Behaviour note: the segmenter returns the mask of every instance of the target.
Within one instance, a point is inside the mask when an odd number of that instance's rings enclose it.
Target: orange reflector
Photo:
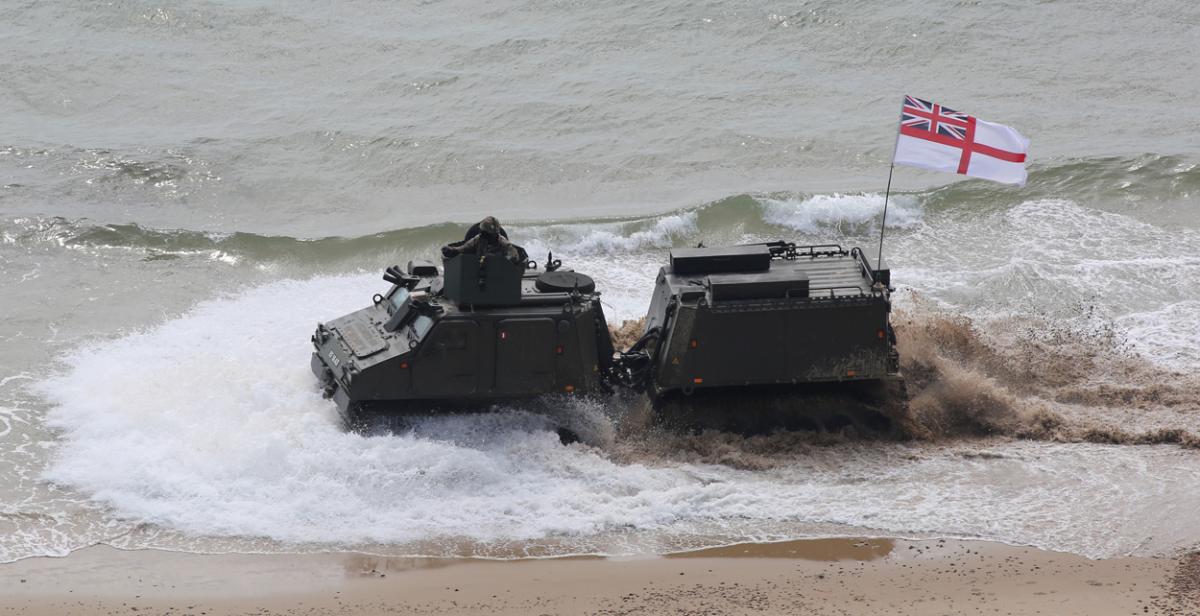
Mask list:
[[[402,369],[407,369],[409,366],[408,362],[401,362],[399,367]]]
[[[853,370],[849,370],[846,374],[847,377],[853,377],[857,375],[857,372]]]
[[[575,389],[573,385],[566,385],[564,389],[567,393],[572,393]]]
[[[693,338],[690,342],[690,348],[695,349],[698,347],[698,340],[694,339]]]
[[[885,338],[885,331],[882,329],[878,329],[877,334],[878,338],[882,340],[883,339]]]
[[[560,345],[555,348],[555,350],[556,354],[561,355],[564,353],[564,347]]]
[[[703,382],[703,378],[700,378],[698,377],[693,379],[693,383],[696,384],[702,384]]]

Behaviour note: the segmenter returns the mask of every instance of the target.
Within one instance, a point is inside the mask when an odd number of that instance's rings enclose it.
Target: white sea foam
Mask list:
[[[1172,304],[1161,309],[1122,316],[1117,322],[1127,331],[1129,343],[1143,355],[1151,358],[1172,369],[1189,371],[1200,370],[1200,331],[1195,324],[1200,323],[1200,301],[1194,300]]]
[[[1128,215],[1096,210],[1066,199],[1028,200],[1008,209],[980,212],[978,216],[944,218],[897,236],[893,251],[899,264],[893,279],[944,301],[957,310],[980,318],[1035,314],[1056,319],[1105,318],[1123,329],[1131,345],[1148,358],[1180,369],[1199,365],[1194,323],[1197,310],[1193,290],[1200,281],[1200,235],[1188,229],[1168,229],[1148,224]]]
[[[1200,535],[1180,524],[1200,506],[1200,495],[1173,492],[1195,477],[1200,461],[1177,448],[1122,448],[1025,443],[1005,446],[1003,457],[965,457],[956,448],[877,445],[799,451],[779,468],[758,472],[666,461],[649,465],[616,462],[601,448],[560,445],[546,417],[520,408],[501,409],[491,415],[430,418],[419,422],[412,433],[369,437],[342,431],[330,403],[319,396],[308,368],[308,335],[316,321],[357,308],[378,284],[373,275],[279,282],[200,304],[187,314],[154,328],[69,354],[63,374],[36,386],[53,405],[49,420],[63,434],[45,478],[88,495],[122,519],[148,522],[192,536],[260,536],[291,544],[402,545],[444,540],[479,542],[558,539],[560,553],[600,550],[586,538],[611,533],[684,534],[695,531],[728,539],[784,539],[819,525],[844,525],[882,533],[968,536],[1039,545],[1097,556],[1170,551],[1200,541]],[[562,413],[597,413],[586,405]]]
[[[766,222],[806,233],[818,233],[833,230],[841,232],[855,232],[870,228],[878,228],[884,205],[884,196],[876,193],[845,194],[834,193],[815,195],[801,199],[784,199],[762,198],[763,218]],[[888,226],[895,228],[904,228],[917,225],[922,221],[923,213],[917,198],[907,195],[892,195],[888,205]]]

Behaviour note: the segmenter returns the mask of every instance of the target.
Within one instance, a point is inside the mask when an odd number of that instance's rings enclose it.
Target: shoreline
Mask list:
[[[208,616],[243,614],[607,614],[927,614],[931,613],[1096,614],[1200,614],[1200,553],[1176,558],[1135,557],[1092,560],[1082,556],[983,541],[841,538],[742,544],[674,554],[627,557],[585,556],[507,560],[382,557],[353,553],[287,554],[210,554],[89,547],[63,557],[35,557],[0,565],[0,614],[190,614]]]

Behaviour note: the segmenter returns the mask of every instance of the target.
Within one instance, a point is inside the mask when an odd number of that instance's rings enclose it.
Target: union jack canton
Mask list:
[[[968,115],[943,106],[910,96],[906,96],[902,109],[901,126],[932,133],[940,134],[953,139],[960,140],[965,139],[968,121]]]

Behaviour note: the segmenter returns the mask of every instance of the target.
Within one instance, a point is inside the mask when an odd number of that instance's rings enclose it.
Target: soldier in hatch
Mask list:
[[[494,217],[488,216],[469,229],[465,241],[448,244],[442,248],[442,253],[445,258],[450,258],[458,254],[481,254],[502,255],[516,265],[523,265],[526,258],[523,250],[509,241],[506,233]]]

